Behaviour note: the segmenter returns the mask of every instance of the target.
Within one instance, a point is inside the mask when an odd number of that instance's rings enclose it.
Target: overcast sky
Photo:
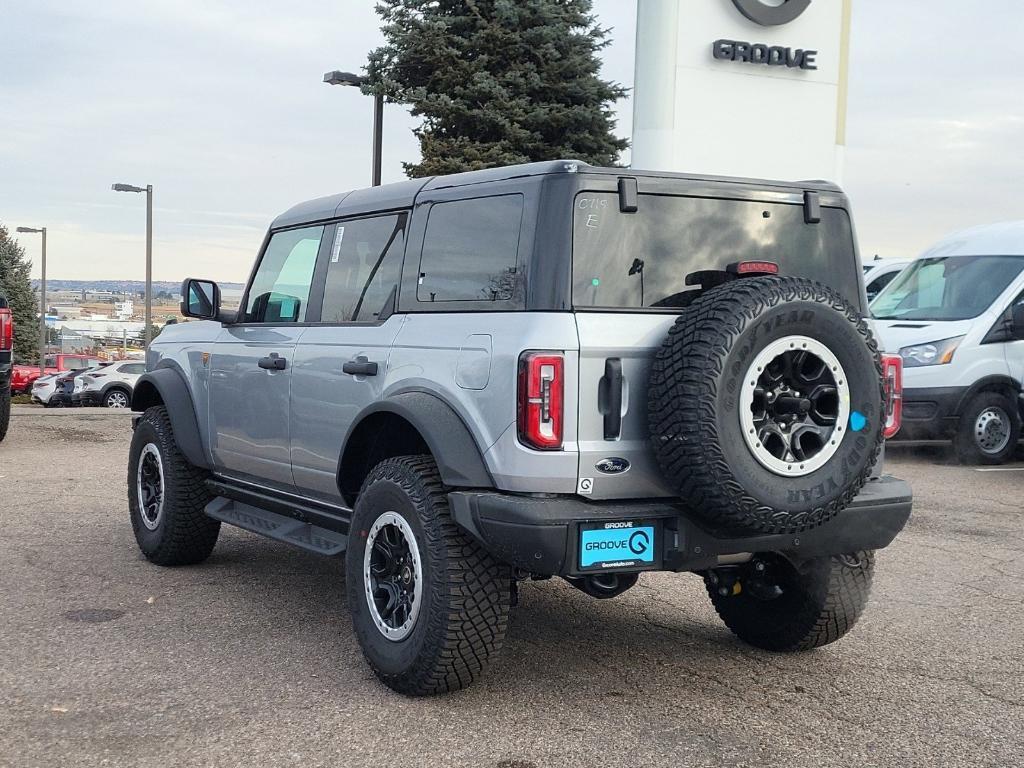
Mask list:
[[[154,279],[177,280],[189,275],[244,282],[270,218],[300,200],[369,184],[371,101],[353,89],[326,86],[320,79],[326,69],[357,69],[381,38],[371,0],[102,0],[26,0],[2,3],[3,44],[0,57],[0,223],[48,227],[50,277],[137,279],[143,278],[144,196],[110,192],[111,182],[155,185]],[[1024,38],[1024,8],[1019,0],[854,0],[847,159],[844,185],[851,196],[863,255],[911,256],[948,231],[970,225],[1024,217],[1024,61],[1017,43]],[[600,22],[613,28],[613,43],[604,53],[604,76],[632,86],[635,0],[596,0]],[[401,161],[417,157],[412,121],[400,106],[388,106],[385,118],[384,182],[402,179]],[[618,104],[620,135],[630,135],[631,107],[628,98]],[[37,236],[22,236],[32,258],[38,253]]]

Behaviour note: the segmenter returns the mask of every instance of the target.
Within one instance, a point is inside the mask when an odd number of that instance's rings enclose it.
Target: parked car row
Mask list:
[[[35,380],[31,392],[33,401],[48,407],[99,406],[110,408],[126,408],[130,406],[135,383],[146,370],[145,362],[133,360],[123,360],[109,363],[99,362],[98,366],[49,375]]]
[[[11,394],[25,394],[30,392],[35,381],[47,375],[54,375],[67,372],[99,367],[102,361],[95,357],[82,354],[68,354],[60,353],[46,355],[43,375],[41,377],[39,365],[13,365],[10,383]]]

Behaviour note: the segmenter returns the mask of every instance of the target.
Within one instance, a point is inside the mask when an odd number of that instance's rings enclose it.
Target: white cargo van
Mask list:
[[[922,254],[880,293],[870,306],[885,350],[902,356],[904,371],[903,425],[898,439],[952,439],[961,460],[967,463],[1002,463],[1013,455],[1021,434],[1024,370],[1024,221],[977,227],[952,234]]]

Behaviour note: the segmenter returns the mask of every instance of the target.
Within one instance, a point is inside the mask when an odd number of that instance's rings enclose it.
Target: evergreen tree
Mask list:
[[[38,363],[39,325],[36,299],[30,283],[30,263],[26,258],[24,249],[11,237],[6,227],[0,222],[0,290],[8,300],[15,324],[14,362],[27,364]]]
[[[573,158],[597,165],[613,165],[628,141],[614,137],[611,104],[625,95],[626,88],[600,78],[598,52],[608,44],[608,30],[598,26],[591,12],[592,0],[382,0],[377,5],[387,43],[369,55],[367,93],[382,93],[392,101],[411,105],[411,113],[424,119],[415,132],[421,143],[422,161],[403,165],[412,178],[533,161]]]

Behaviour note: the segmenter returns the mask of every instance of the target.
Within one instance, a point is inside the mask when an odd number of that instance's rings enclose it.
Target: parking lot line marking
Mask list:
[[[975,468],[974,472],[975,471],[982,472],[1001,472],[1024,471],[1024,467],[990,467],[988,468]]]

